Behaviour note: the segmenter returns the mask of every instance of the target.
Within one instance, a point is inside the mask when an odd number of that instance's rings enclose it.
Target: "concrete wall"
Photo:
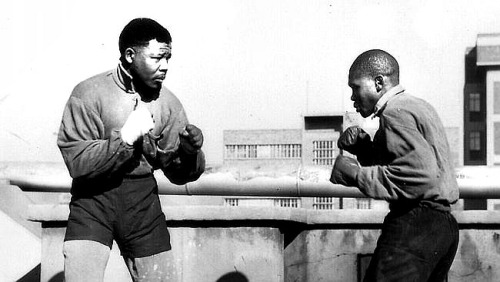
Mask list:
[[[223,138],[224,136],[223,145],[233,145],[256,144],[260,144],[264,145],[269,144],[300,144],[302,140],[301,133],[302,135],[302,129],[270,129],[268,130],[223,130]]]
[[[170,230],[172,249],[169,253],[171,259],[168,266],[168,281],[190,282],[203,281],[228,281],[222,279],[235,273],[247,279],[237,281],[283,281],[284,271],[282,235],[277,228],[265,227],[212,227],[208,228],[202,227],[170,226]],[[43,232],[42,248],[41,275],[40,281],[54,282],[63,281],[63,269],[64,263],[62,250],[65,227],[56,225],[46,225]],[[128,271],[119,253],[118,246],[114,243],[105,274],[104,282],[122,282],[131,281]]]
[[[172,236],[171,264],[169,266],[171,281],[187,281],[191,282],[204,281],[232,281],[224,280],[227,276],[238,275],[241,279],[235,281],[312,281],[359,281],[374,249],[386,211],[366,210],[338,210],[322,211],[302,209],[249,207],[167,207],[163,206]],[[500,212],[488,211],[458,211],[453,213],[460,225],[460,245],[449,275],[449,281],[500,281]],[[62,252],[62,242],[68,210],[67,205],[37,205],[30,208],[31,219],[43,222],[42,243],[42,281],[61,281],[63,267]],[[128,275],[115,246],[106,272],[106,281],[127,281]]]

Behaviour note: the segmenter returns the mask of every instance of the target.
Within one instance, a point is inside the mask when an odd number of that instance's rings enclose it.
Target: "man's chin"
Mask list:
[[[359,112],[362,117],[365,118],[369,117],[371,114],[363,111],[361,111]]]

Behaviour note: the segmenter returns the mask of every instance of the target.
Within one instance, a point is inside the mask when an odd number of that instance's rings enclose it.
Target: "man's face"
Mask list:
[[[148,47],[134,47],[135,55],[131,64],[131,72],[135,79],[140,79],[147,87],[154,89],[160,89],[163,81],[165,79],[168,68],[168,62],[171,56],[171,44],[159,42],[155,39],[149,41]]]
[[[377,90],[375,80],[369,77],[349,74],[348,84],[352,91],[351,99],[354,103],[354,107],[356,111],[360,113],[362,117],[366,118],[373,114],[375,105],[380,97],[380,95]]]

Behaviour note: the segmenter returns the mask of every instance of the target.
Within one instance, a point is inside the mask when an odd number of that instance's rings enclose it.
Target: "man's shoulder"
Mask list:
[[[112,69],[104,72],[97,74],[82,81],[75,86],[72,95],[73,96],[84,97],[82,96],[92,95],[92,93],[96,93],[97,89],[109,87],[113,83],[112,74]]]
[[[171,91],[167,88],[163,86],[160,93],[159,98],[160,102],[168,105],[172,107],[182,107],[182,104],[178,97]]]
[[[428,102],[421,98],[406,92],[397,95],[392,99],[388,102],[386,110],[392,111],[395,110],[400,111],[404,109],[411,111],[411,110],[420,108],[424,107],[425,108],[432,107]]]
[[[382,114],[386,120],[391,120],[397,123],[403,123],[408,122],[408,119],[413,120],[438,119],[438,115],[436,110],[430,103],[423,99],[405,92],[397,95],[388,103],[386,108]]]

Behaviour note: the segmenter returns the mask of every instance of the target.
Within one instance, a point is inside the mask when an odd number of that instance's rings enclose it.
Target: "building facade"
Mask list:
[[[244,170],[247,175],[250,170],[253,176],[258,176],[263,174],[278,177],[282,175],[293,175],[302,170],[314,170],[315,167],[329,172],[340,151],[337,146],[337,141],[344,126],[359,125],[363,124],[363,119],[358,118],[356,113],[347,113],[343,115],[332,115],[304,116],[304,127],[300,129],[239,130],[225,130],[223,139],[224,147],[224,167],[231,167]],[[296,198],[226,197],[224,201],[227,206],[269,206],[301,208],[306,208],[322,210],[327,209],[387,209],[386,202],[369,199],[335,198],[331,197]]]
[[[464,110],[464,165],[480,165],[495,166],[500,165],[500,34],[479,34],[477,38],[476,47],[466,49],[465,62]]]

